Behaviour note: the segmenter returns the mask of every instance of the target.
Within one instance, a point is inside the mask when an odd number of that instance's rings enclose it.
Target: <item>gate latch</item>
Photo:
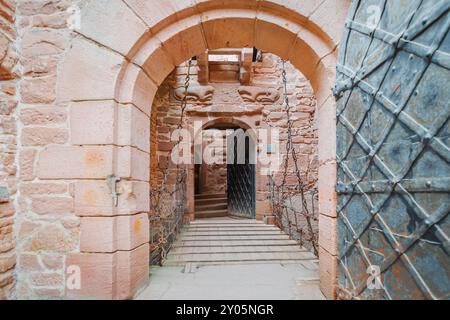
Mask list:
[[[107,183],[110,188],[112,197],[114,202],[114,206],[117,207],[118,205],[118,197],[120,194],[117,189],[117,184],[120,180],[121,182],[121,178],[117,177],[113,174],[107,177]]]

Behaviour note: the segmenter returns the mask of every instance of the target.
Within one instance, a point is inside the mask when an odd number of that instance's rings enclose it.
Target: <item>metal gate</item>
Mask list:
[[[227,171],[227,176],[228,210],[231,215],[245,218],[254,219],[255,217],[255,198],[256,194],[255,179],[255,166],[254,161],[251,161],[252,157],[251,146],[252,143],[251,138],[245,138],[245,147],[240,149],[240,144],[236,141],[239,139],[235,136],[231,146],[229,147],[227,152],[232,152],[231,158],[228,154],[227,156],[228,160]],[[240,152],[245,152],[245,157],[244,161],[239,161],[239,150],[243,150]]]
[[[450,127],[449,123],[450,109],[450,0],[354,0],[350,10],[340,50],[335,91],[337,100],[338,226],[338,285],[340,298],[423,299],[450,299]]]

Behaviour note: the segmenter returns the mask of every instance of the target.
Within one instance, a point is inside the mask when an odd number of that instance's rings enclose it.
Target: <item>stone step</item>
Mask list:
[[[190,236],[181,236],[184,241],[221,241],[244,240],[289,240],[288,236],[284,234],[245,234],[243,235],[229,235],[217,236],[213,235],[201,236],[196,235]]]
[[[169,254],[165,263],[170,265],[192,263],[200,264],[211,263],[216,263],[239,262],[244,263],[251,262],[283,261],[296,260],[296,261],[317,259],[312,253],[303,251],[298,251],[296,252],[249,252],[227,253],[218,253],[204,254],[200,253],[184,254]]]
[[[246,231],[239,230],[225,231],[220,230],[218,231],[210,231],[208,232],[191,230],[187,231],[183,231],[181,235],[183,237],[199,237],[199,239],[202,237],[209,237],[240,236],[271,236],[286,235],[281,230],[265,229],[263,230],[255,230],[250,232]]]
[[[198,218],[202,219],[207,218],[226,217],[228,216],[228,210],[224,209],[226,210],[214,210],[198,212],[195,213],[195,217]]]
[[[293,252],[308,252],[304,249],[303,249],[298,245],[276,245],[268,247],[266,246],[256,246],[248,245],[246,246],[204,246],[200,247],[182,246],[173,247],[169,255],[192,254],[203,254],[244,253],[250,253],[255,252],[259,253],[282,252],[286,253]]]
[[[298,246],[297,242],[293,240],[279,239],[271,239],[263,240],[259,239],[233,240],[225,240],[221,239],[213,241],[209,240],[188,240],[180,239],[174,243],[173,248],[178,247],[190,247],[194,248],[203,247],[229,247],[233,246],[237,247],[256,246]]]
[[[282,259],[278,260],[268,259],[263,259],[259,260],[245,260],[229,261],[231,260],[225,261],[164,261],[163,266],[171,267],[182,266],[186,266],[191,265],[196,267],[199,266],[211,266],[232,265],[259,265],[263,264],[292,265],[297,265],[301,264],[305,262],[314,261],[314,259],[307,259],[309,260],[301,259]]]
[[[272,228],[274,227],[274,226],[263,224],[254,225],[252,224],[246,224],[241,224],[197,224],[193,224],[189,225],[189,227],[185,226],[184,228],[191,229],[199,230],[206,229],[215,229],[213,230],[222,229],[232,229],[247,228],[250,230],[265,228],[263,229]],[[277,228],[275,227],[276,230]]]
[[[207,226],[216,225],[218,226],[229,225],[243,224],[248,225],[265,225],[262,221],[258,221],[249,219],[243,219],[245,218],[240,219],[236,218],[237,219],[227,218],[225,219],[221,218],[219,219],[198,219],[190,223],[191,226],[200,226],[209,225]]]
[[[195,200],[195,206],[202,205],[206,205],[218,203],[227,203],[228,199],[226,198],[220,197],[218,198],[198,199]]]
[[[195,205],[195,213],[200,213],[206,211],[227,210],[226,209],[228,208],[228,204],[226,202],[224,203],[218,203],[203,205]]]
[[[203,199],[220,198],[227,198],[227,195],[225,194],[196,194],[195,197],[196,201],[198,199]]]
[[[190,232],[217,232],[221,231],[225,232],[230,231],[253,232],[264,231],[279,231],[279,229],[275,227],[271,226],[247,226],[243,225],[241,226],[235,226],[213,227],[209,227],[205,226],[201,227],[185,227],[184,226],[183,231]]]

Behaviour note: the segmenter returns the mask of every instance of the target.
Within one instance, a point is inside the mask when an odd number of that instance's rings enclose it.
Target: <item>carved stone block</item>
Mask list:
[[[279,90],[272,88],[259,87],[249,86],[241,86],[237,89],[242,98],[246,102],[269,103],[274,103],[279,100],[280,96]]]
[[[187,101],[192,102],[207,103],[211,102],[214,92],[214,87],[210,86],[194,85],[190,85],[187,91]],[[176,100],[181,101],[184,99],[186,92],[184,87],[180,87],[173,90],[173,95]]]

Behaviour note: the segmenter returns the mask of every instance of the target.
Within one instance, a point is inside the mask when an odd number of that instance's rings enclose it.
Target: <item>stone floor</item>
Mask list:
[[[197,220],[185,228],[171,250],[163,267],[151,267],[150,285],[138,295],[137,299],[142,300],[150,299],[181,300],[212,300],[225,299],[244,300],[248,299],[275,300],[325,299],[319,289],[318,261],[311,253],[300,247],[279,229],[253,220],[241,220],[228,218]]]

